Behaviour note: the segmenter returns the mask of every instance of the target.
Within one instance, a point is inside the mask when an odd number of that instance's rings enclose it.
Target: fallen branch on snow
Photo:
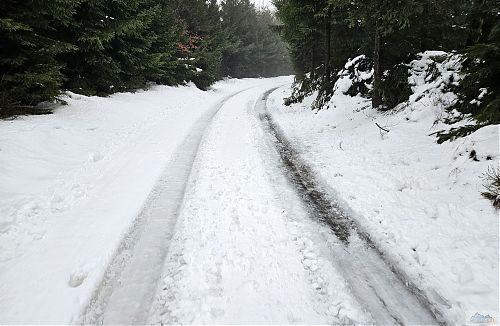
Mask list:
[[[378,128],[386,132],[390,132],[390,130],[388,130],[382,127],[377,123],[375,123]]]

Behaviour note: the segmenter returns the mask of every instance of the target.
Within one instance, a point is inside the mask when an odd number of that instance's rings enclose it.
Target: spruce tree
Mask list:
[[[388,69],[392,69],[393,65],[408,60],[411,53],[411,47],[405,46],[400,43],[408,40],[404,37],[404,33],[408,31],[414,22],[420,18],[423,11],[423,7],[422,0],[413,1],[409,0],[390,1],[388,0],[355,0],[355,9],[351,13],[351,21],[354,23],[360,21],[368,30],[372,38],[373,49],[371,58],[372,58],[374,74],[373,81],[372,102],[373,108],[388,107],[384,100],[384,92],[392,90],[383,86],[383,72]],[[403,49],[403,53],[394,54],[394,50],[399,52]],[[395,38],[396,35],[400,36]]]
[[[440,142],[448,139],[469,134],[483,126],[491,124],[500,124],[500,85],[499,81],[500,69],[500,6],[494,1],[488,1],[474,2],[474,11],[479,15],[471,16],[468,41],[470,45],[464,52],[465,55],[463,77],[459,85],[455,90],[458,94],[458,102],[450,109],[455,109],[463,114],[471,115],[478,123],[474,126],[466,126],[441,135]]]
[[[274,76],[276,71],[289,71],[289,57],[284,43],[273,30],[277,23],[271,12],[267,11],[259,12],[249,0],[228,0],[222,2],[221,9],[222,29],[227,38],[229,45],[224,48],[222,59],[223,74],[235,77],[261,77]]]
[[[249,0],[227,0],[222,2],[222,20],[223,28],[230,36],[233,47],[229,48],[224,54],[223,61],[224,74],[237,78],[246,77],[255,77],[252,67],[256,64],[253,59],[257,56],[257,42],[258,36],[256,28],[257,22],[255,9]]]
[[[133,0],[108,1],[104,0],[84,0],[78,7],[72,23],[68,28],[61,28],[61,33],[66,40],[74,40],[78,50],[60,58],[67,66],[65,72],[68,78],[66,84],[68,89],[85,94],[92,94],[103,95],[119,91],[131,90],[144,87],[148,81],[170,84],[176,84],[184,79],[182,66],[178,61],[178,43],[182,32],[179,22],[175,17],[174,10],[168,1],[149,0],[145,1]]]
[[[68,0],[46,1],[37,0],[27,1],[3,0],[0,4],[0,106],[3,115],[10,114],[5,111],[22,112],[38,103],[55,99],[59,93],[63,77],[61,70],[62,64],[56,60],[57,55],[70,51],[74,49],[69,43],[59,41],[53,36],[52,24],[58,24],[66,27],[70,22],[78,1]]]
[[[218,79],[222,76],[221,66],[222,54],[223,49],[226,45],[226,39],[222,32],[220,17],[220,8],[216,0],[212,0],[208,2],[204,0],[176,0],[177,16],[184,22],[185,30],[181,44],[184,63],[189,77],[185,80],[191,80],[201,89],[206,89]]]
[[[111,93],[116,89],[123,89],[123,84],[119,76],[121,69],[120,65],[113,56],[113,42],[116,37],[116,33],[122,23],[122,17],[118,17],[111,2],[104,0],[84,0],[78,7],[72,23],[67,27],[61,27],[60,31],[66,41],[72,40],[77,47],[77,51],[61,57],[66,65],[65,73],[67,77],[66,88],[79,93],[90,95],[105,95]]]
[[[279,26],[279,22],[271,11],[265,9],[257,13],[258,31],[259,34],[257,48],[258,48],[257,59],[258,64],[253,66],[259,70],[257,72],[259,76],[269,77],[273,76],[288,75],[293,72],[289,54],[286,43],[282,40],[277,31],[277,27]]]
[[[344,65],[348,58],[364,53],[368,41],[365,29],[357,20],[352,24],[350,12],[357,9],[354,2],[345,0],[313,1],[285,0],[274,0],[275,5],[278,11],[278,16],[283,23],[280,33],[290,45],[292,58],[296,72],[296,80],[292,97],[286,100],[288,104],[302,101],[304,97],[318,91],[317,99],[313,104],[313,109],[320,109],[326,106],[333,93],[333,86],[338,76],[338,72]]]
[[[184,26],[182,21],[175,13],[175,4],[168,0],[152,1],[152,4],[157,3],[154,13],[154,17],[151,23],[149,32],[151,39],[150,50],[150,64],[145,71],[145,76],[146,80],[161,84],[172,85],[177,85],[189,79],[184,64],[179,61],[180,53],[178,45],[184,30]]]

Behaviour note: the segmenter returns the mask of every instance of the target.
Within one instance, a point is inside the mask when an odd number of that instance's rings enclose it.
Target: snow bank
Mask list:
[[[0,323],[68,323],[75,320],[97,286],[120,240],[140,211],[158,177],[197,119],[211,107],[230,94],[263,83],[258,80],[228,80],[215,85],[212,91],[203,92],[193,87],[173,87],[157,86],[147,91],[119,94],[106,98],[89,97],[68,93],[65,99],[69,105],[56,108],[54,115],[22,117],[11,121],[0,121]]]
[[[375,111],[367,99],[344,95],[352,82],[341,77],[329,109],[313,114],[308,107],[313,98],[292,107],[284,107],[281,100],[291,93],[285,88],[272,94],[268,104],[273,117],[301,153],[303,157],[352,213],[362,227],[371,234],[376,243],[429,297],[452,323],[466,323],[476,312],[498,318],[499,296],[499,216],[488,201],[481,197],[482,183],[481,175],[491,166],[499,166],[499,126],[486,127],[467,137],[437,145],[435,137],[428,134],[451,127],[441,121],[449,114],[444,110],[456,99],[446,86],[457,80],[458,61],[456,56],[446,56],[445,61],[432,59],[445,53],[427,52],[411,64],[410,84],[414,93],[409,101],[388,114]],[[432,62],[440,73],[435,78],[429,77],[428,72]],[[474,149],[477,154],[478,162],[468,157]],[[389,131],[383,131],[376,124]]]

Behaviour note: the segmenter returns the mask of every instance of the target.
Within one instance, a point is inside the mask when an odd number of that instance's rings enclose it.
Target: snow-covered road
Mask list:
[[[266,136],[254,108],[266,88],[254,88],[230,99],[220,110],[204,138],[192,173],[177,226],[166,261],[164,274],[150,322],[157,323],[206,323],[210,324],[233,323],[340,323],[369,320],[359,307],[332,266],[325,261],[313,240],[313,233],[304,232],[302,224],[314,229],[315,223],[309,219],[293,194],[291,186],[282,180],[277,181],[279,157],[276,152],[271,153],[272,144],[266,141]]]
[[[297,151],[274,121],[267,109],[267,98],[271,92],[264,95],[258,110],[259,115],[272,139],[277,146],[283,164],[282,173],[286,174],[300,199],[290,198],[291,201],[302,201],[306,207],[309,217],[320,222],[322,227],[331,229],[334,234],[321,240],[328,245],[329,252],[324,253],[335,267],[343,276],[351,291],[365,310],[371,313],[372,322],[385,325],[394,324],[412,324],[427,325],[445,321],[438,308],[433,306],[431,302],[411,281],[398,267],[385,259],[383,252],[379,251],[368,234],[360,230],[359,225],[331,193],[323,185],[324,183],[300,157]]]
[[[175,154],[150,194],[149,198],[142,211],[122,243],[112,262],[108,267],[101,285],[94,295],[82,321],[83,323],[130,324],[141,324],[147,320],[150,307],[153,301],[156,288],[160,277],[165,256],[169,248],[169,242],[172,236],[192,168],[203,134],[215,115],[228,100],[242,92],[237,92],[214,105],[197,120]]]
[[[306,200],[287,177],[286,165],[281,162],[272,133],[261,120],[270,85],[263,85],[240,92],[220,102],[198,120],[173,161],[154,189],[152,197],[141,214],[140,222],[125,239],[104,280],[82,321],[88,323],[122,324],[127,323],[182,324],[289,323],[339,324],[376,322],[382,324],[431,324],[436,322],[433,316],[377,254],[358,237],[338,235],[334,223],[328,226]]]
[[[285,83],[288,78],[271,80],[250,79],[221,81],[208,92],[199,91],[193,84],[187,87],[156,86],[146,91],[118,94],[105,98],[69,94],[65,99],[69,105],[57,107],[53,115],[21,117],[11,121],[0,121],[0,324],[65,324],[79,322],[90,301],[99,301],[97,293],[104,293],[103,299],[109,295],[109,291],[100,291],[107,278],[114,280],[111,265],[119,263],[118,255],[127,261],[130,253],[126,238],[135,235],[134,230],[140,230],[141,218],[160,191],[159,186],[168,174],[168,166],[172,166],[196,124],[229,96],[248,88],[268,84]]]
[[[166,323],[341,323],[371,320],[350,294],[345,283],[329,262],[321,258],[320,248],[326,248],[322,243],[315,244],[314,239],[320,229],[332,236],[328,230],[308,218],[298,198],[279,168],[279,157],[263,128],[255,110],[263,93],[271,87],[265,84],[236,93],[215,105],[197,121],[155,187],[139,217],[123,241],[80,322],[85,323],[123,324]]]
[[[441,316],[420,292],[395,267],[388,264],[365,235],[358,233],[355,221],[335,204],[335,199],[308,175],[306,180],[301,180],[309,170],[303,161],[295,161],[293,150],[266,113],[266,97],[284,84],[291,83],[287,77],[265,80],[250,80],[224,87],[225,91],[208,95],[206,104],[202,96],[184,100],[202,108],[180,120],[170,111],[151,114],[150,123],[142,126],[132,148],[122,148],[129,159],[122,170],[112,171],[120,157],[101,176],[106,182],[91,196],[68,209],[67,219],[21,255],[0,264],[0,323],[206,324],[348,324],[352,323],[403,324],[435,324]],[[174,129],[165,132],[175,141],[175,146],[161,139],[166,126]],[[120,215],[140,203],[141,209]],[[182,126],[174,126],[175,121],[183,122]],[[141,172],[148,182],[141,181]]]

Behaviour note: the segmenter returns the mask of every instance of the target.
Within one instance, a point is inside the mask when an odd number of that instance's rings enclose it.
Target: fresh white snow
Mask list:
[[[446,91],[445,85],[456,72],[456,57],[437,65],[443,76],[434,81],[426,80],[425,72],[431,56],[445,54],[438,52],[427,52],[414,62],[410,79],[414,93],[409,102],[392,112],[384,114],[371,109],[370,102],[362,97],[351,97],[343,94],[352,82],[346,74],[339,81],[329,109],[314,114],[308,109],[313,97],[302,104],[284,107],[282,98],[290,95],[289,89],[285,87],[271,95],[268,105],[273,118],[317,175],[372,238],[389,259],[415,282],[442,311],[450,323],[465,323],[477,312],[498,317],[499,299],[499,216],[489,201],[480,196],[483,186],[482,174],[490,167],[499,165],[499,126],[488,126],[467,137],[438,145],[435,137],[428,134],[451,127],[439,121],[446,114],[444,110],[454,99],[454,95]],[[477,152],[478,162],[468,158],[473,149]],[[390,131],[386,132],[377,127],[376,123]]]
[[[87,97],[69,93],[65,99],[69,104],[56,109],[54,115],[23,117],[10,121],[0,121],[0,323],[65,323],[76,322],[98,285],[122,238],[133,225],[158,178],[197,120],[206,112],[230,94],[261,84],[262,80],[228,80],[215,85],[212,91],[203,92],[193,87],[169,87],[157,86],[147,91],[114,95],[107,98]]]

